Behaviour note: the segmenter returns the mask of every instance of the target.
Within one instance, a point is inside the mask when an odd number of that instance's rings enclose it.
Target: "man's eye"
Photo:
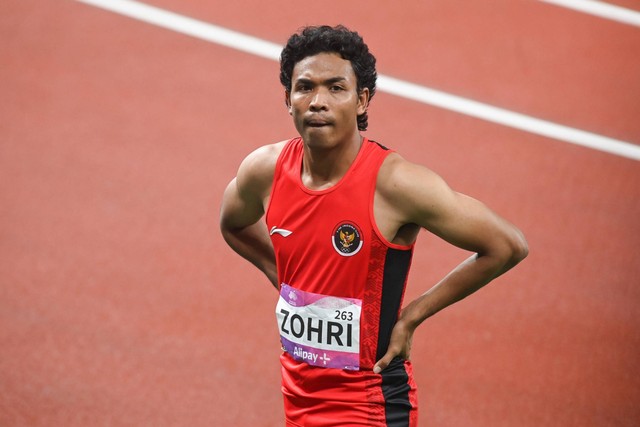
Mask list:
[[[340,86],[332,86],[331,89],[333,91],[341,91],[344,89]]]

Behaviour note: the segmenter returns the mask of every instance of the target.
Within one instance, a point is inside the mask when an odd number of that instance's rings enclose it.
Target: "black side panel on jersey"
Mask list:
[[[404,288],[412,257],[412,250],[401,250],[389,248],[385,258],[385,263],[383,276],[378,339],[376,354],[376,360],[382,359],[388,348],[392,329],[396,322],[404,291]]]
[[[400,357],[395,357],[386,369],[382,371],[382,391],[385,401],[385,419],[387,427],[406,427],[410,425],[410,414],[412,407],[409,397],[410,387],[408,383],[409,379],[404,362]]]

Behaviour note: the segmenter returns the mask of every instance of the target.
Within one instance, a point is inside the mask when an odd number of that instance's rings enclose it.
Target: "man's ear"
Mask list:
[[[287,107],[288,111],[291,116],[292,112],[290,97],[290,92],[286,90],[285,91],[285,103]]]
[[[357,115],[361,115],[365,113],[367,110],[369,103],[370,95],[369,88],[364,88],[358,93],[358,98]]]

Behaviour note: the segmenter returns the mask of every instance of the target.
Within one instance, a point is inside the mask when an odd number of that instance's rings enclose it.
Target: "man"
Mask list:
[[[281,81],[284,85],[286,104],[300,137],[261,147],[247,156],[224,193],[221,212],[221,232],[231,248],[262,271],[280,293],[276,311],[282,346],[282,386],[287,426],[417,426],[417,396],[409,359],[413,332],[425,319],[472,293],[517,264],[528,254],[527,244],[521,232],[478,201],[453,191],[433,171],[403,159],[400,155],[360,135],[367,127],[367,107],[375,92],[375,60],[359,35],[343,27],[308,27],[290,38],[281,55]],[[461,248],[475,253],[429,290],[400,310],[416,237],[422,227]]]

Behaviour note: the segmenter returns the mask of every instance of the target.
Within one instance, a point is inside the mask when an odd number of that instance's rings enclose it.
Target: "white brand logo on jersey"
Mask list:
[[[270,231],[270,235],[277,234],[284,236],[282,237],[287,237],[292,234],[292,231],[286,230],[287,229],[278,228],[275,226],[273,227],[272,227]]]

